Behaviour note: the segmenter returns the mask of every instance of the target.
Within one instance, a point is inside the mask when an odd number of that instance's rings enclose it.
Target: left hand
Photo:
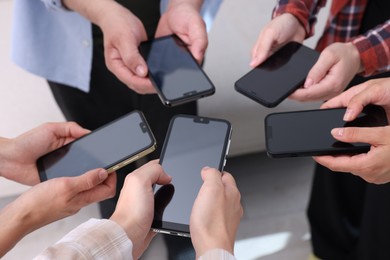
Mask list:
[[[330,99],[343,91],[356,74],[363,70],[359,53],[356,47],[351,43],[333,43],[323,50],[318,60],[309,72],[303,87],[295,91],[289,98],[300,101],[317,101]]]
[[[45,154],[54,150],[90,132],[90,131],[81,127],[73,122],[67,122],[63,123],[46,123],[23,134],[13,139],[0,139],[0,176],[27,185],[34,185],[40,182],[39,179],[36,163],[37,159]]]
[[[76,213],[83,207],[92,203],[104,200],[114,196],[116,188],[116,173],[111,173],[108,175],[106,170],[102,169],[95,169],[76,177],[65,177],[48,180],[33,187],[4,208],[0,211],[0,222],[3,226],[0,230],[0,239],[2,242],[0,245],[0,257],[13,247],[22,238],[29,233],[41,227],[58,220]]]
[[[154,215],[154,196],[153,185],[157,184],[163,185],[171,183],[171,177],[166,174],[156,159],[144,165],[131,173],[127,176],[114,212],[110,219],[120,225],[125,231],[133,244],[133,258],[138,260],[155,235],[151,228]]]
[[[208,43],[208,41],[205,22],[199,13],[202,1],[196,0],[189,1],[177,0],[171,0],[165,13],[161,16],[156,33],[156,37],[159,37],[171,34],[175,34],[186,43],[194,58],[200,63],[202,62]]]

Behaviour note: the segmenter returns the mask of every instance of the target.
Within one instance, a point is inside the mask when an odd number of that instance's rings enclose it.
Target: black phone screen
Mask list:
[[[203,167],[208,166],[222,170],[224,166],[230,139],[231,127],[229,122],[224,120],[201,117],[179,115],[172,119],[168,134],[160,158],[160,163],[166,173],[172,177],[171,185],[159,186],[155,187],[156,194],[155,196],[156,204],[155,216],[153,224],[155,231],[167,230],[172,234],[181,235],[189,233],[189,223],[192,207],[195,199],[203,182],[200,173]]]
[[[193,57],[183,41],[176,36],[170,35],[141,43],[140,48],[140,52],[148,64],[149,76],[165,106],[173,106],[195,100],[201,97],[213,94],[215,91],[215,87]]]
[[[101,168],[115,170],[127,164],[132,160],[136,160],[141,154],[147,150],[150,152],[154,150],[155,140],[151,131],[142,113],[138,111],[134,111],[78,139],[52,152],[45,155],[38,160],[37,164],[40,174],[41,181],[58,177],[69,176],[78,176],[92,169]]]
[[[366,107],[358,117],[353,122],[343,122],[343,118],[346,108],[310,110],[269,114],[265,119],[266,147],[269,156],[274,157],[314,156],[316,155],[361,153],[366,152],[370,149],[370,145],[365,143],[346,143],[338,141],[331,136],[331,129],[338,127],[371,127],[387,125],[387,120],[385,112],[382,107],[370,105]]]
[[[235,83],[235,89],[242,94],[267,107],[275,107],[286,98],[294,91],[303,84],[309,71],[318,59],[319,53],[316,51],[296,42],[290,42],[284,46],[272,55],[263,63],[246,74]]]

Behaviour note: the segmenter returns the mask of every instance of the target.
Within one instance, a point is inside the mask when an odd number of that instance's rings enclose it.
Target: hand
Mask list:
[[[358,128],[357,127],[337,128],[332,130],[332,135],[338,140],[344,142],[362,142],[371,144],[371,150],[367,153],[355,155],[331,156],[322,156],[314,157],[314,160],[320,164],[334,171],[350,172],[361,177],[369,182],[376,183],[386,183],[390,181],[390,126],[384,127]],[[321,108],[347,107],[347,111],[344,117],[344,121],[352,121],[357,117],[366,105],[370,104],[381,105],[385,110],[389,121],[390,117],[390,79],[383,78],[368,81],[359,85],[353,87],[323,104]]]
[[[166,174],[156,159],[144,165],[127,176],[118,201],[115,211],[110,219],[122,226],[133,244],[133,258],[138,259],[142,254],[149,244],[155,233],[150,230],[154,214],[154,198],[153,185],[156,184],[164,185],[170,183],[171,177]]]
[[[256,67],[263,62],[276,51],[281,47],[287,43],[293,41],[297,42],[302,43],[306,35],[305,30],[298,20],[291,14],[287,13],[276,17],[272,20],[262,29],[254,46],[252,49],[252,59],[250,63],[250,67]]]
[[[0,213],[0,221],[3,226],[0,232],[0,239],[2,242],[0,246],[0,256],[11,248],[22,238],[29,233],[45,225],[76,213],[83,207],[89,204],[115,196],[116,178],[116,173],[107,174],[106,170],[102,169],[95,169],[77,177],[67,177],[52,179],[39,184],[33,187],[4,208]]]
[[[45,154],[54,150],[90,132],[90,131],[81,127],[73,122],[68,122],[66,123],[46,123],[23,134],[13,139],[1,139],[0,160],[0,175],[8,179],[27,185],[34,185],[40,182],[36,163],[37,159]]]
[[[131,89],[140,94],[148,94],[156,92],[147,76],[148,72],[146,62],[140,54],[138,48],[141,42],[147,40],[147,34],[141,21],[127,9],[115,1],[110,0],[92,1],[62,0],[66,7],[79,13],[100,27],[103,33],[104,41],[104,49],[105,61],[108,69],[121,81]]]
[[[326,100],[335,96],[343,91],[355,75],[363,69],[361,62],[359,53],[356,47],[351,43],[333,43],[323,50],[318,60],[309,72],[303,87],[295,91],[289,98],[300,101],[309,101]]]
[[[195,59],[200,63],[202,62],[208,43],[206,28],[206,26],[199,12],[202,1],[196,0],[190,1],[170,0],[167,10],[161,17],[156,32],[156,37],[159,37],[171,34],[175,34],[185,42]]]
[[[367,81],[363,83],[352,87],[345,91],[339,95],[329,100],[322,105],[321,108],[326,108],[347,107],[346,115],[345,113],[344,118],[345,121],[351,121],[355,119],[362,111],[365,106],[369,104],[373,104],[384,107],[387,117],[387,118],[390,123],[390,78],[381,78]]]
[[[243,214],[243,210],[240,201],[241,196],[234,179],[231,174],[226,172],[222,173],[215,169],[207,168],[202,169],[201,175],[204,182],[194,203],[190,219],[190,227],[191,239],[198,257],[202,255],[207,251],[216,248],[224,249],[233,254],[235,237],[240,220]]]

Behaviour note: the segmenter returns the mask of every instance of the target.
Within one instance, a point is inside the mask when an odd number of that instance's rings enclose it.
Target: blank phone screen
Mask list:
[[[318,52],[305,46],[295,42],[290,42],[271,56],[263,63],[258,66],[245,75],[235,83],[236,90],[263,105],[269,107],[273,107],[277,105],[295,90],[302,85],[309,71],[315,63],[319,56]]]
[[[40,158],[38,164],[40,170],[41,180],[50,179],[65,176],[78,176],[92,169],[99,168],[108,168],[123,160],[124,160],[154,145],[154,138],[146,122],[140,112],[132,112],[94,131],[89,134],[50,153]]]
[[[315,155],[367,152],[371,145],[364,143],[346,143],[338,141],[331,136],[331,129],[338,127],[350,127],[354,126],[361,127],[370,127],[387,125],[387,121],[385,113],[381,107],[373,106],[368,106],[354,121],[350,122],[343,121],[343,117],[345,113],[345,108],[333,109],[326,109],[302,111],[279,113],[270,114],[265,118],[267,152],[272,157],[310,156]]]
[[[203,167],[208,166],[222,170],[224,163],[231,129],[230,125],[227,121],[187,116],[176,116],[171,123],[170,132],[163,149],[160,162],[165,172],[172,177],[172,185],[165,193],[166,201],[170,201],[163,211],[163,214],[155,216],[155,227],[161,227],[181,231],[189,232],[188,228],[191,211],[195,199],[203,182],[200,173]],[[157,193],[161,186],[156,186]]]
[[[142,43],[139,50],[146,60],[152,81],[158,89],[158,91],[164,97],[162,98],[171,102],[175,102],[175,100],[191,98],[191,96],[198,96],[202,94],[212,94],[215,90],[214,86],[202,70],[185,45],[177,36],[168,36],[155,39],[155,40]]]

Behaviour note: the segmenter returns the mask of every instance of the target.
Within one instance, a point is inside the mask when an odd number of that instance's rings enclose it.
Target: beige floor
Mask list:
[[[268,21],[275,0],[225,0],[218,15],[210,35],[210,42],[205,67],[206,71],[217,85],[217,94],[210,99],[201,101],[201,114],[222,117],[232,120],[235,136],[232,145],[232,152],[235,156],[228,160],[227,169],[234,174],[241,192],[245,213],[237,235],[236,254],[238,259],[296,260],[306,259],[310,251],[309,235],[305,216],[305,211],[310,185],[313,162],[308,158],[273,160],[269,159],[261,152],[262,138],[256,131],[261,131],[260,121],[269,110],[260,109],[258,105],[234,93],[232,86],[237,78],[248,70],[249,51],[262,25]],[[12,0],[0,0],[0,16],[2,21],[0,25],[0,76],[2,80],[0,87],[0,136],[13,137],[44,122],[64,120],[50,93],[44,80],[30,74],[13,65],[9,58],[9,42]],[[75,226],[91,217],[100,217],[96,205],[91,205],[72,217],[54,223],[27,236],[2,259],[23,259],[30,258],[58,239]],[[15,184],[0,178],[0,209],[28,187]],[[164,259],[166,249],[160,235],[155,240],[142,259]],[[315,38],[305,42],[310,46],[314,46]],[[287,106],[294,108],[297,104],[286,102]],[[252,155],[237,156],[247,152],[254,152]],[[324,22],[320,19],[319,27]]]

